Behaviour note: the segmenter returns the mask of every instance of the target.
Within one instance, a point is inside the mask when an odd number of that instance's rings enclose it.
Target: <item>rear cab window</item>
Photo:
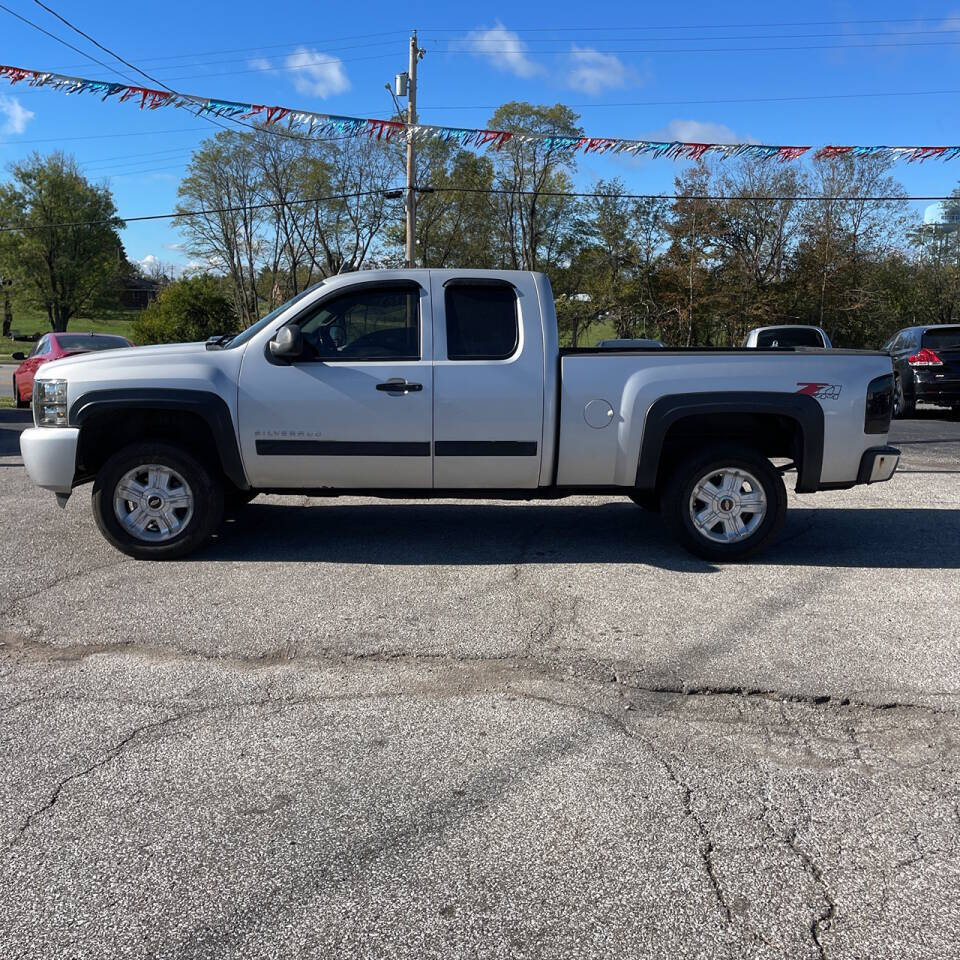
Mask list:
[[[447,359],[458,361],[479,360],[503,360],[513,356],[519,344],[519,322],[516,291],[508,283],[457,282],[447,284],[444,291],[446,324]]]
[[[757,335],[757,347],[824,347],[823,339],[818,331],[807,328],[800,327],[796,328],[786,328],[764,331]]]
[[[922,335],[922,347],[931,349],[935,351],[952,348],[960,350],[960,326],[954,327],[945,327],[927,330]]]
[[[58,338],[58,344],[63,351],[92,351],[127,348],[131,345],[127,340],[119,336],[109,335],[69,334],[61,334]]]

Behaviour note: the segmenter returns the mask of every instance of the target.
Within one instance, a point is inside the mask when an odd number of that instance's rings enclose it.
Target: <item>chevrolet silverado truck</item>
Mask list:
[[[531,271],[430,270],[371,271],[331,277],[294,297],[237,336],[80,356],[47,364],[38,371],[33,396],[34,427],[21,434],[22,457],[34,483],[55,493],[62,507],[76,486],[93,481],[92,504],[97,525],[111,545],[137,559],[182,557],[214,535],[224,515],[261,493],[422,498],[554,499],[572,495],[623,496],[660,513],[683,545],[714,561],[741,559],[772,541],[784,520],[787,502],[783,475],[795,469],[797,494],[840,489],[891,479],[900,453],[886,444],[892,409],[893,377],[890,355],[876,352],[798,348],[758,349],[560,349],[553,297],[547,277]]]

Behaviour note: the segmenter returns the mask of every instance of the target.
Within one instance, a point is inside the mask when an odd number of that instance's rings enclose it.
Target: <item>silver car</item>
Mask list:
[[[774,325],[755,328],[748,332],[743,344],[745,348],[807,347],[832,348],[831,340],[821,327],[805,325]]]

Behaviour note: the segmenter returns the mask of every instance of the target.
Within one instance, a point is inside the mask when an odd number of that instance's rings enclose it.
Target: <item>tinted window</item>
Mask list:
[[[757,335],[757,347],[823,347],[823,340],[818,331],[810,328],[798,327],[764,331]]]
[[[960,326],[956,327],[947,327],[924,331],[922,339],[922,346],[928,348],[936,350],[951,347],[956,347],[960,350]]]
[[[327,360],[399,359],[416,360],[420,356],[419,317],[419,287],[406,285],[402,287],[372,287],[344,294],[326,301],[300,325],[305,342],[315,358]]]
[[[28,355],[28,358],[47,354],[51,352],[51,344],[49,336],[44,336],[33,348]]]
[[[504,285],[488,285],[452,284],[445,289],[447,355],[450,360],[490,360],[507,358],[515,352],[519,337],[516,297],[514,288]]]
[[[123,337],[106,335],[62,334],[57,337],[60,348],[65,351],[91,351],[125,348],[131,346]]]

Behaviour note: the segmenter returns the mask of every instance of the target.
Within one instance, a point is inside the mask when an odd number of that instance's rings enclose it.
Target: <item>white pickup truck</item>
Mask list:
[[[813,349],[560,349],[552,292],[545,275],[529,272],[462,270],[366,271],[333,277],[300,294],[233,339],[96,353],[46,364],[36,376],[33,405],[34,427],[22,433],[21,451],[31,479],[64,502],[75,486],[93,480],[93,511],[103,535],[121,551],[141,559],[174,558],[194,550],[216,531],[226,508],[237,508],[260,492],[358,496],[550,499],[573,495],[625,496],[660,513],[685,546],[710,560],[737,560],[769,542],[783,522],[787,503],[783,473],[795,468],[798,494],[890,479],[900,452],[886,445],[893,390],[891,359],[884,353]]]

